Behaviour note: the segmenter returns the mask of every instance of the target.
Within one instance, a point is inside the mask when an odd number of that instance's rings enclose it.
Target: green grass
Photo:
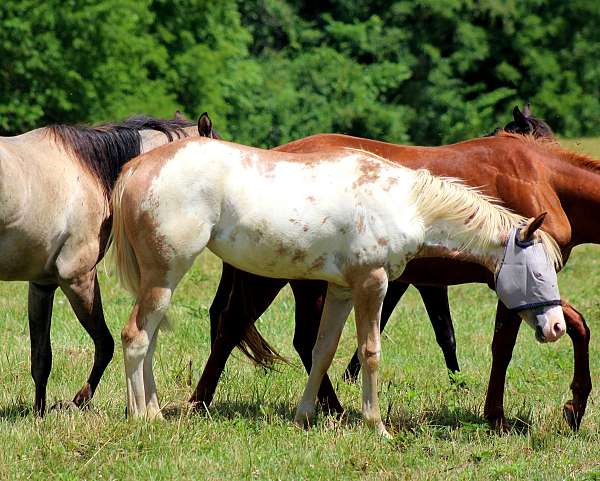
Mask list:
[[[341,373],[355,345],[354,326],[349,322],[330,373],[349,416],[342,423],[319,414],[316,427],[306,432],[292,425],[293,412],[307,378],[291,346],[293,327],[293,300],[287,288],[260,321],[260,329],[292,362],[271,373],[255,368],[237,351],[230,361],[209,413],[189,416],[181,409],[197,380],[209,349],[208,310],[220,272],[218,259],[208,253],[203,255],[177,291],[170,315],[175,329],[161,335],[154,366],[162,402],[169,404],[167,421],[150,423],[124,420],[125,395],[122,356],[119,348],[100,385],[90,411],[51,412],[41,421],[31,414],[33,386],[29,373],[29,344],[26,315],[26,284],[4,283],[0,285],[0,447],[0,479],[364,479],[600,479],[600,412],[597,393],[593,390],[581,431],[573,435],[561,418],[561,406],[571,396],[568,387],[572,373],[572,348],[568,337],[553,345],[539,345],[530,328],[522,327],[508,375],[505,409],[509,418],[523,420],[524,429],[501,437],[490,431],[481,417],[489,370],[495,296],[483,285],[451,287],[450,296],[457,337],[459,362],[467,389],[451,388],[440,351],[416,291],[411,288],[396,311],[383,338],[383,366],[380,378],[382,410],[395,437],[392,442],[382,442],[364,426],[360,418],[360,387],[340,382]],[[62,295],[56,296],[53,329],[54,366],[48,389],[49,402],[71,398],[86,378],[93,353],[90,340],[79,325]],[[600,248],[586,246],[576,249],[560,278],[561,293],[584,313],[592,331],[591,366],[593,384],[599,386],[600,361],[598,340],[600,308],[597,296],[600,279]],[[101,279],[107,319],[116,340],[132,305],[128,296],[103,274]],[[584,140],[579,146],[600,158],[600,141]]]

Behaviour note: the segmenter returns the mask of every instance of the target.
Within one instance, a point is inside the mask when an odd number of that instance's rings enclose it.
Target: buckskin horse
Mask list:
[[[308,382],[294,420],[303,426],[312,420],[317,391],[335,353],[344,323],[353,306],[355,311],[359,354],[363,368],[363,416],[382,436],[389,436],[379,413],[377,382],[380,353],[380,313],[388,282],[399,277],[411,259],[421,258],[462,259],[497,277],[496,294],[535,329],[538,342],[555,341],[566,331],[555,272],[562,262],[560,250],[551,235],[539,230],[545,213],[524,224],[524,219],[456,180],[437,178],[425,170],[412,170],[360,149],[319,149],[318,153],[302,154],[263,150],[216,140],[196,138],[169,144],[141,156],[125,165],[112,194],[114,256],[120,281],[137,299],[122,334],[127,390],[127,413],[134,417],[162,417],[153,372],[152,360],[160,328],[178,283],[205,247],[227,262],[243,270],[268,277],[327,280],[328,288]]]
[[[600,163],[585,156],[566,151],[546,138],[519,137],[501,132],[498,137],[489,137],[438,148],[405,147],[370,140],[330,134],[314,136],[276,148],[286,151],[313,152],[328,148],[345,146],[362,148],[413,168],[425,167],[435,174],[462,178],[471,186],[480,186],[485,193],[498,197],[512,210],[530,216],[540,209],[551,213],[546,230],[556,236],[566,261],[573,246],[589,242],[600,243],[600,229],[584,211],[600,207],[600,196],[595,188],[600,180]],[[191,401],[210,404],[220,375],[230,352],[236,344],[253,359],[262,364],[266,364],[278,355],[251,325],[266,309],[287,281],[263,278],[224,265],[222,279],[210,311],[213,346],[202,375]],[[475,266],[459,265],[455,262],[418,260],[409,264],[403,276],[390,284],[383,307],[382,328],[410,282],[414,281],[422,295],[449,369],[457,368],[454,338],[447,297],[446,285],[468,282],[484,282],[493,287],[493,278]],[[493,360],[484,414],[492,424],[502,429],[508,428],[503,409],[503,396],[506,373],[520,324],[518,317],[499,302],[496,319],[496,329],[492,346]],[[583,317],[571,304],[562,303],[574,349],[573,399],[565,403],[564,414],[571,428],[577,429],[583,417],[591,387],[588,349],[590,333]],[[294,345],[308,371],[311,365],[311,350],[315,340],[326,286],[323,282],[294,280],[290,283],[296,302],[296,322]],[[537,135],[551,135],[551,130],[544,122],[532,117],[527,107],[523,114],[515,107],[514,122],[506,126],[512,130]],[[341,412],[341,406],[326,375],[319,392],[319,399],[325,409]],[[355,359],[346,371],[346,377],[357,376],[359,363]],[[220,317],[223,327],[218,328]]]
[[[76,394],[72,402],[79,407],[86,405],[92,397],[105,369],[113,356],[114,342],[105,322],[95,265],[103,256],[110,228],[111,216],[109,201],[113,185],[124,163],[140,154],[179,137],[199,134],[196,125],[180,118],[164,120],[147,117],[134,117],[123,122],[94,126],[53,125],[16,136],[0,138],[0,280],[29,281],[28,311],[31,346],[31,371],[35,386],[35,412],[43,416],[46,406],[46,386],[51,369],[52,355],[50,341],[50,330],[54,293],[58,286],[63,290],[79,321],[93,340],[95,351],[93,366],[86,383]],[[203,114],[198,125],[204,135],[215,136],[207,115]]]

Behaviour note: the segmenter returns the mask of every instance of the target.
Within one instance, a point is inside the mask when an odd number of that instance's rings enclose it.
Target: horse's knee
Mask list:
[[[362,366],[370,371],[375,371],[379,369],[381,361],[381,354],[380,350],[374,351],[367,349],[361,349],[361,354],[360,358]]]

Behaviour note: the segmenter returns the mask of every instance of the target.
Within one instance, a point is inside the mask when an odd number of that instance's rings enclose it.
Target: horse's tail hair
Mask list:
[[[139,290],[141,277],[139,265],[135,252],[127,236],[123,215],[122,204],[123,195],[126,183],[135,171],[135,169],[130,167],[123,172],[119,177],[112,192],[111,200],[113,220],[111,233],[109,239],[109,245],[111,246],[108,257],[116,267],[117,278],[122,286],[136,296]]]
[[[288,363],[288,360],[278,353],[261,335],[252,322],[246,328],[242,337],[237,346],[246,356],[259,366],[269,369],[273,368],[274,363],[278,361]]]

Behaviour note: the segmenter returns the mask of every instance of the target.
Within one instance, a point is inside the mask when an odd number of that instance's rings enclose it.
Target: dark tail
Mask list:
[[[245,355],[255,363],[260,366],[268,369],[272,369],[275,362],[289,363],[287,359],[280,355],[262,336],[256,328],[254,324],[250,324],[246,328],[242,338],[239,342],[237,346]]]

